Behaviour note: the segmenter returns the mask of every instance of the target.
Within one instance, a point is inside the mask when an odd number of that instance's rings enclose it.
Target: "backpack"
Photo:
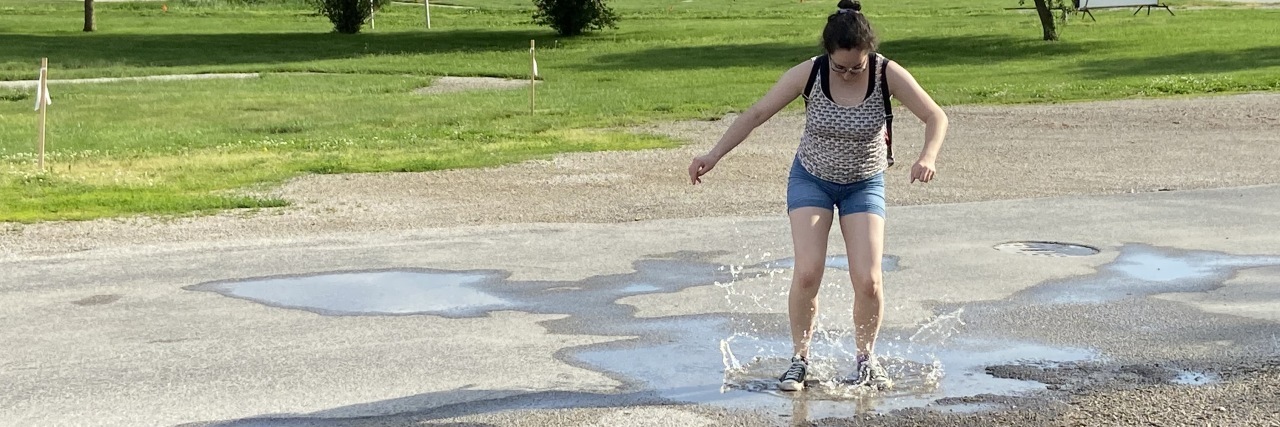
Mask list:
[[[886,134],[885,139],[887,151],[887,162],[890,167],[895,164],[892,148],[892,132],[893,114],[890,94],[887,81],[887,64],[882,68],[876,63],[879,56],[873,52],[870,61],[870,66],[878,75],[879,82],[886,120]],[[814,58],[814,64],[802,95],[806,103],[820,71],[823,72],[824,81],[829,81],[829,55],[822,55]]]

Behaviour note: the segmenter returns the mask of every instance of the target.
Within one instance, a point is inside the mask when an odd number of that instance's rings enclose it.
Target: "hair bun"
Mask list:
[[[838,4],[838,9],[846,9],[854,11],[861,11],[862,7],[860,1],[856,0],[840,0]]]

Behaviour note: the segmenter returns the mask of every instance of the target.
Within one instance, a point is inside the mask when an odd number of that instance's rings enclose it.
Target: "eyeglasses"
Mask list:
[[[834,72],[838,74],[850,73],[855,75],[865,71],[867,64],[866,58],[861,63],[854,67],[847,67],[831,62],[830,69]]]

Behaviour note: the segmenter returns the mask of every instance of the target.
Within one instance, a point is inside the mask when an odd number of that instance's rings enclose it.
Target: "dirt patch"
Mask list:
[[[475,90],[494,90],[528,88],[529,80],[508,79],[484,77],[451,77],[447,76],[436,79],[430,86],[417,89],[413,92],[423,95],[428,95]]]
[[[184,74],[149,76],[110,78],[63,79],[49,80],[49,84],[70,84],[103,83],[142,81],[165,81],[188,80],[223,79],[247,79],[260,77],[259,73],[214,73],[210,74]],[[8,81],[0,82],[0,88],[34,88],[38,86],[39,80],[25,80],[23,81]]]

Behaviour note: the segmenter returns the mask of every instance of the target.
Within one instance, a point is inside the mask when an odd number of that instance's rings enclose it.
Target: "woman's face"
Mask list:
[[[832,73],[840,76],[843,80],[847,81],[866,70],[868,63],[868,55],[865,51],[850,49],[839,49],[830,53],[830,67]]]

